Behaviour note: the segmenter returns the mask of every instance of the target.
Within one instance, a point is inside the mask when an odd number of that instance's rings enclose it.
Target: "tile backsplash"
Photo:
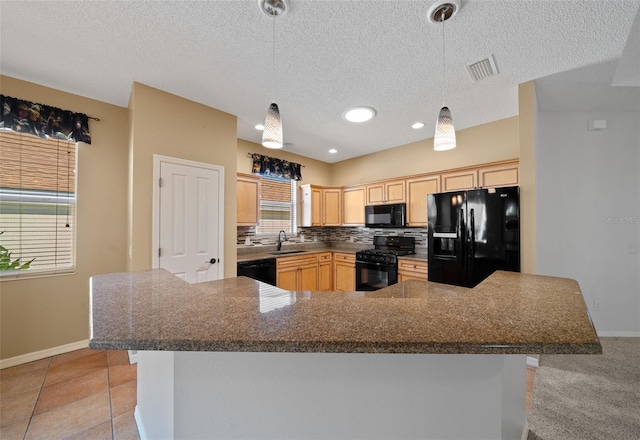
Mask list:
[[[403,228],[397,229],[377,228],[355,227],[310,227],[308,228],[299,228],[297,235],[292,237],[288,237],[290,243],[315,242],[344,242],[349,243],[372,244],[374,236],[411,236],[415,237],[416,247],[426,249],[428,242],[428,228]],[[256,236],[254,227],[237,227],[237,245],[244,245],[248,243],[251,245],[271,245],[276,244],[278,235]]]

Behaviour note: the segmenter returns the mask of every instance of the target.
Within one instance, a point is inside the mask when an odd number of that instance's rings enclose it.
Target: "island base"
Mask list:
[[[269,353],[138,351],[138,403],[135,414],[141,438],[238,439],[417,439],[521,439],[526,419],[526,355],[520,355]]]

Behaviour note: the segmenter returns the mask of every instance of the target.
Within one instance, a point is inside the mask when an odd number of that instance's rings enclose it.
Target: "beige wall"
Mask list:
[[[35,279],[7,281],[0,281],[0,358],[4,359],[88,339],[89,335],[89,277],[96,274],[126,271],[127,249],[126,213],[127,183],[127,147],[128,125],[126,109],[4,76],[0,76],[0,93],[18,98],[84,113],[101,119],[88,121],[93,144],[79,144],[78,153],[77,257],[75,274]]]
[[[249,153],[255,153],[297,163],[304,165],[301,172],[303,180],[297,183],[302,184],[312,183],[319,185],[327,185],[331,184],[331,164],[330,164],[281,150],[268,149],[258,144],[238,138],[237,143],[237,172],[244,173],[251,173],[252,163],[252,159],[246,155]]]
[[[536,124],[537,106],[534,80],[519,85],[519,122],[520,156],[521,236],[521,272],[537,274],[536,261],[536,171]]]
[[[225,198],[224,235],[225,239],[224,268],[225,277],[234,277],[236,273],[236,176],[237,162],[236,117],[220,111],[138,83],[134,83],[129,106],[133,134],[129,145],[132,162],[129,179],[132,188],[131,201],[132,212],[131,223],[131,268],[134,272],[152,268],[152,225],[153,155],[156,154],[223,166],[225,170]]]
[[[432,138],[333,164],[331,168],[331,184],[342,185],[364,183],[376,180],[423,173],[510,159],[519,158],[519,143],[518,118],[517,116],[470,128],[456,131],[457,147],[453,150],[442,152],[434,152]]]

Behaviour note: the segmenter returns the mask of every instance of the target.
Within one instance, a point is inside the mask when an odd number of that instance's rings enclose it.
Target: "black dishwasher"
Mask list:
[[[237,276],[245,276],[276,286],[276,258],[265,258],[262,259],[246,261],[237,263]]]

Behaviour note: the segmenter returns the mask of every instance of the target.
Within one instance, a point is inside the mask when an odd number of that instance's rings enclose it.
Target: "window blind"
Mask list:
[[[294,180],[266,175],[261,175],[261,181],[260,208],[259,223],[256,229],[256,234],[277,234],[281,229],[288,233],[295,234],[296,224],[296,184]]]
[[[9,273],[18,276],[38,274],[49,272],[64,272],[73,270],[75,263],[76,142],[72,141],[53,139],[44,139],[31,135],[8,131],[0,131],[0,233],[0,244],[10,252],[12,261],[19,258],[21,263],[32,261],[28,269]],[[7,275],[7,271],[1,271],[0,275]]]

